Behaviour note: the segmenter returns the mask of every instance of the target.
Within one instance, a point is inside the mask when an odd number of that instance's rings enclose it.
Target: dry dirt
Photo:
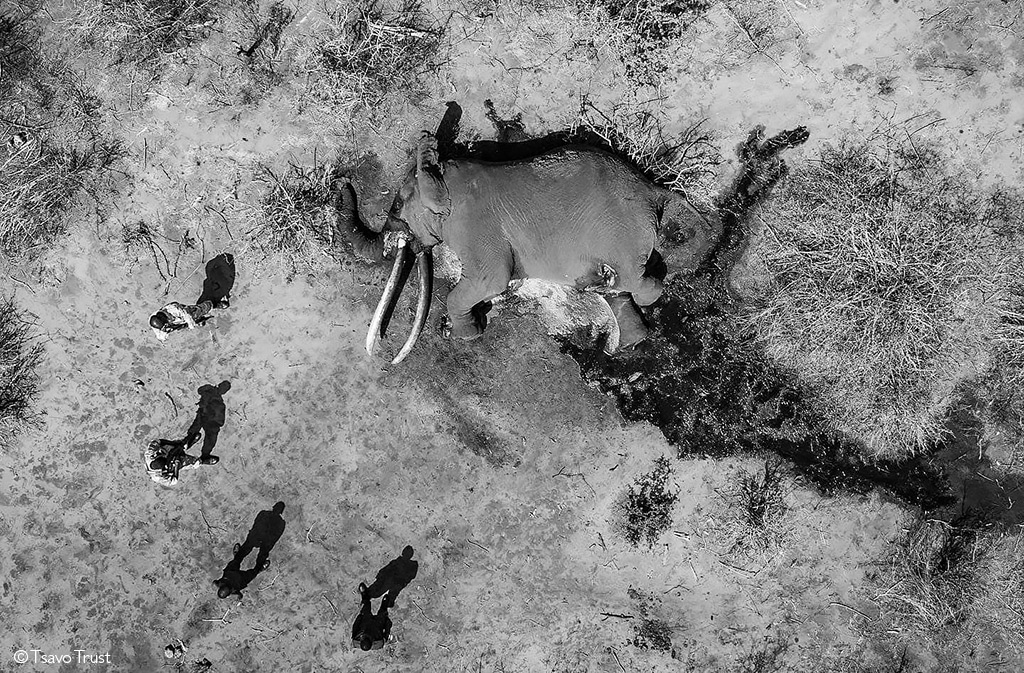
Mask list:
[[[672,529],[650,550],[633,550],[617,539],[608,524],[612,501],[658,457],[675,453],[656,427],[622,422],[612,400],[589,387],[537,320],[514,310],[500,312],[485,337],[469,344],[447,342],[431,330],[407,362],[392,369],[366,357],[361,343],[386,270],[357,263],[342,253],[307,274],[261,258],[245,242],[262,185],[252,182],[254,161],[277,167],[327,160],[340,148],[379,155],[392,189],[419,129],[435,127],[445,99],[462,103],[465,133],[494,137],[482,104],[487,97],[538,135],[571,122],[585,93],[599,106],[639,99],[603,46],[581,45],[561,27],[575,13],[551,9],[541,17],[495,8],[454,18],[451,66],[423,104],[389,106],[375,135],[300,99],[298,77],[254,107],[219,107],[209,99],[217,68],[180,65],[129,96],[115,75],[87,63],[81,67],[99,86],[133,155],[124,170],[133,177],[101,226],[81,217],[68,239],[31,264],[7,265],[0,286],[35,317],[46,344],[42,425],[0,458],[0,624],[0,671],[164,671],[163,647],[177,637],[189,641],[187,660],[209,658],[215,671],[833,671],[908,646],[914,672],[936,670],[942,660],[969,670],[1024,670],[1013,652],[867,638],[861,628],[879,612],[866,593],[867,576],[914,513],[877,495],[825,497],[787,477],[786,541],[776,552],[748,558],[728,551],[726,494],[740,469],[757,470],[756,458],[674,461],[674,481],[681,491]],[[779,39],[758,49],[722,3],[675,56],[680,68],[654,96],[670,131],[706,116],[726,158],[755,123],[774,131],[807,124],[813,136],[790,160],[811,156],[818,145],[893,122],[929,128],[946,146],[985,168],[982,178],[1020,180],[1024,166],[1024,72],[1019,1],[967,3],[781,0],[769,3]],[[191,420],[200,384],[231,381],[217,465],[186,473],[175,489],[160,489],[146,476],[141,451],[152,438],[181,436]],[[353,650],[348,635],[359,604],[356,587],[408,544],[414,545],[421,572],[392,611],[395,641],[378,653]],[[192,301],[201,290],[204,262],[222,251],[234,252],[239,272],[231,306],[205,328],[156,343],[145,322],[167,300]],[[212,583],[258,512],[284,500],[287,531],[242,602],[218,599]],[[145,219],[173,240],[189,229],[199,244],[159,271],[150,253],[125,254],[120,227]],[[16,649],[52,654],[109,653],[111,664],[15,663]],[[644,619],[661,620],[672,629],[669,651],[645,648],[635,629]],[[931,30],[933,14],[972,11],[977,31]],[[363,186],[364,210],[370,214],[389,198]],[[226,37],[214,34],[200,51],[225,54]],[[314,27],[318,13],[303,7],[295,31]],[[729,180],[735,162],[725,162],[720,179]]]

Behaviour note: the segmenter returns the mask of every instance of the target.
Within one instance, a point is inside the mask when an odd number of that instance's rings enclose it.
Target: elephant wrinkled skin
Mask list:
[[[394,362],[400,361],[410,351],[429,309],[430,248],[443,241],[454,251],[462,264],[462,275],[446,299],[454,337],[473,338],[484,332],[489,301],[506,290],[511,279],[534,278],[602,293],[620,326],[620,346],[631,346],[646,338],[647,331],[639,308],[653,303],[662,295],[662,281],[649,273],[654,261],[662,259],[654,247],[667,228],[673,231],[673,249],[669,258],[673,271],[696,269],[721,236],[720,224],[705,219],[679,194],[656,185],[622,159],[603,150],[583,145],[567,145],[521,161],[495,162],[466,159],[438,161],[435,137],[426,132],[421,140],[416,163],[399,189],[382,232],[373,232],[359,220],[351,184],[341,186],[339,212],[347,234],[361,255],[379,259],[387,232],[400,239],[392,274],[374,317],[366,345],[371,354],[381,333],[382,317],[396,299],[401,271],[409,248],[416,254],[422,288],[413,333]]]

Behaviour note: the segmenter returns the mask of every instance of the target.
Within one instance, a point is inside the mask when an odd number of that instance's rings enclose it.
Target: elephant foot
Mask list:
[[[484,331],[484,326],[479,324],[473,316],[469,315],[465,315],[457,319],[454,317],[450,317],[451,325],[448,334],[451,338],[463,340],[472,340],[480,337]]]
[[[630,294],[624,294],[606,297],[619,328],[619,335],[618,348],[628,348],[636,345],[648,338],[649,332],[642,315],[634,303]]]

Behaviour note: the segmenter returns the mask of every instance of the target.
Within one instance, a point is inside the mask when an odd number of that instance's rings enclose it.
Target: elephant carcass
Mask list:
[[[412,332],[393,362],[400,362],[411,350],[429,311],[432,248],[443,240],[459,258],[463,273],[446,298],[454,338],[477,338],[485,330],[490,300],[505,291],[512,279],[535,278],[602,293],[620,326],[620,343],[627,347],[643,340],[647,333],[640,308],[655,302],[663,291],[662,281],[650,273],[652,259],[661,259],[654,246],[667,227],[674,231],[673,270],[696,269],[721,234],[719,223],[706,220],[679,194],[656,185],[622,159],[606,151],[583,145],[567,145],[524,160],[497,163],[464,158],[438,162],[434,137],[425,132],[415,164],[398,191],[381,232],[373,232],[360,221],[350,185],[343,186],[339,207],[345,229],[358,253],[379,259],[387,240],[395,241],[396,253],[391,274],[371,323],[366,344],[370,355],[381,337],[384,318],[396,302],[403,270],[408,270],[410,252],[415,255],[421,289]]]

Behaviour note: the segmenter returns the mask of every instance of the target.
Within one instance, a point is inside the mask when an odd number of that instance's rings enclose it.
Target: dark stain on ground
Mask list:
[[[867,460],[865,451],[855,440],[830,430],[812,399],[795,378],[767,356],[754,340],[741,332],[732,316],[738,306],[727,281],[730,269],[748,241],[746,219],[787,170],[778,153],[807,137],[805,131],[786,132],[766,141],[757,129],[737,151],[744,168],[718,204],[725,234],[718,249],[694,276],[669,278],[664,296],[650,309],[651,337],[634,350],[608,357],[589,334],[565,338],[562,349],[579,362],[584,378],[614,396],[623,415],[631,421],[646,420],[659,427],[681,456],[722,456],[748,452],[780,455],[826,495],[842,491],[865,493],[879,487],[899,500],[953,517],[968,510],[984,511],[986,520],[1009,526],[1021,521],[1024,503],[1017,505],[1014,497],[1024,485],[1024,479],[1009,483],[983,458],[977,416],[969,412],[950,419],[951,437],[925,454],[900,462]]]

